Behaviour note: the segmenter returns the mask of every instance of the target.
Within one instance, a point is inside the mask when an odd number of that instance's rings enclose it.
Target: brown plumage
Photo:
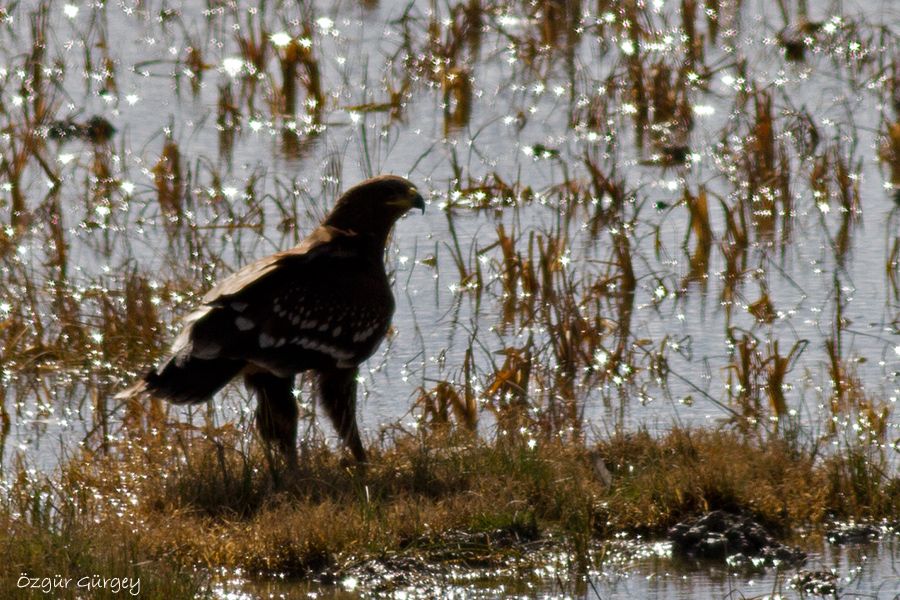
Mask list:
[[[202,305],[184,319],[184,326],[163,363],[122,395],[144,392],[177,403],[204,402],[240,373],[245,384],[257,396],[257,426],[265,442],[278,446],[292,464],[296,460],[297,406],[293,395],[294,375],[310,369],[317,373],[321,400],[339,434],[358,462],[366,461],[355,418],[356,382],[359,364],[372,355],[388,331],[395,304],[383,263],[386,240],[394,222],[411,208],[424,208],[424,201],[411,182],[397,176],[382,176],[367,180],[344,193],[324,222],[296,247],[255,261],[220,282],[204,296]]]

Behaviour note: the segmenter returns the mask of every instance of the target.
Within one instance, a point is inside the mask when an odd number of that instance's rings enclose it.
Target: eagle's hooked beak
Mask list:
[[[411,204],[411,208],[417,208],[421,209],[423,215],[425,211],[425,204],[424,199],[415,187],[410,189]]]

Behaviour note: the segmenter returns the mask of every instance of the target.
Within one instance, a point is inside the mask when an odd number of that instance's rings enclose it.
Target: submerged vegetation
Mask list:
[[[165,1],[70,4],[44,0],[0,6],[0,547],[0,597],[14,597],[20,572],[141,578],[143,598],[206,595],[222,573],[336,578],[357,561],[412,556],[449,568],[493,565],[537,547],[564,547],[581,573],[605,559],[597,544],[621,534],[655,538],[684,517],[719,509],[747,514],[785,537],[804,531],[814,539],[834,520],[897,524],[900,490],[900,78],[897,10],[887,2],[711,1],[568,0],[350,3],[208,1],[204,6]],[[252,405],[236,387],[213,405],[176,409],[158,402],[115,401],[112,397],[161,354],[182,316],[222,274],[301,239],[349,184],[382,171],[406,175],[429,194],[428,225],[399,236],[387,256],[399,305],[392,332],[360,382],[371,463],[367,471],[348,469],[317,427],[310,383],[299,378],[304,438],[298,473],[269,463],[252,434]]]

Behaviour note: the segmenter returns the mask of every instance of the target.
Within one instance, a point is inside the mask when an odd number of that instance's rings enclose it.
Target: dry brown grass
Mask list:
[[[191,567],[241,569],[246,572],[309,575],[356,557],[436,545],[450,532],[527,528],[573,541],[575,548],[585,548],[588,540],[625,531],[658,535],[686,515],[716,509],[744,512],[783,531],[801,524],[821,524],[832,518],[898,518],[900,482],[879,470],[879,461],[862,449],[823,459],[779,437],[764,442],[729,431],[674,430],[658,439],[646,432],[615,435],[592,448],[550,441],[533,442],[525,435],[505,435],[490,443],[465,432],[453,433],[444,427],[443,432],[417,437],[402,435],[389,447],[371,449],[372,463],[367,472],[348,470],[324,445],[306,446],[299,471],[275,486],[260,450],[240,451],[235,445],[243,434],[229,428],[189,441],[180,434],[141,436],[111,451],[109,456],[85,455],[71,461],[55,479],[33,479],[22,472],[0,514],[8,525],[0,537],[0,547],[11,548],[4,570],[7,577],[29,568],[43,543],[76,546],[89,560],[100,561],[118,549],[134,563],[156,571],[180,573]],[[51,555],[51,562],[66,557]]]
[[[619,484],[613,486],[608,508],[610,533],[622,527],[657,533],[687,515],[718,509],[751,513],[763,522],[788,528],[799,523],[821,523],[829,514],[829,501],[825,469],[819,466],[810,454],[796,452],[786,441],[777,439],[764,443],[723,431],[698,431],[676,430],[659,440],[654,440],[645,432],[620,436],[602,444],[598,450],[610,464],[615,482],[617,474],[628,473]]]

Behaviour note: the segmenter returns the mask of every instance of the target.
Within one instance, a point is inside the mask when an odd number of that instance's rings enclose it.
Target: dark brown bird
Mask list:
[[[163,363],[119,396],[127,397],[142,391],[178,404],[205,402],[236,376],[243,375],[245,385],[257,397],[256,423],[263,440],[280,448],[290,464],[295,464],[298,409],[293,392],[295,374],[312,369],[317,375],[320,399],[342,439],[359,463],[366,460],[355,417],[358,366],[374,353],[388,331],[395,303],[383,262],[386,242],[394,223],[411,208],[425,209],[423,198],[408,180],[394,176],[379,176],[365,181],[344,193],[323,223],[296,247],[255,261],[220,282],[204,296],[202,305],[184,319],[184,326]]]
[[[96,144],[104,144],[110,140],[117,130],[109,121],[99,116],[94,116],[82,124],[69,119],[62,121],[55,121],[50,124],[47,131],[47,136],[52,139],[63,141],[76,138],[87,140]]]

